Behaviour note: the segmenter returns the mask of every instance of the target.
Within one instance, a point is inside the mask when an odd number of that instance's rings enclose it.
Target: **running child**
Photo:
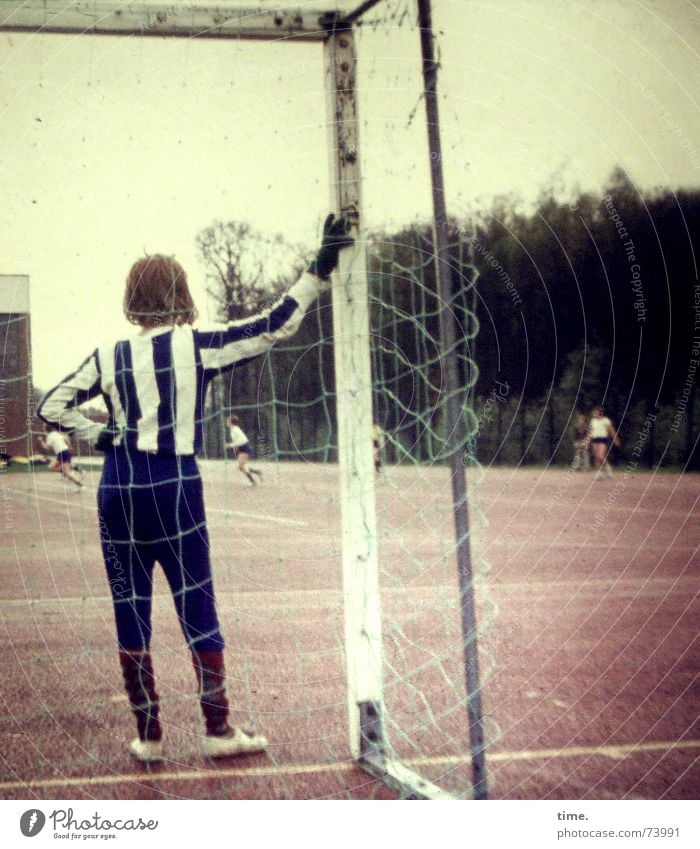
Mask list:
[[[227,425],[229,429],[230,442],[226,443],[226,447],[232,449],[237,460],[239,471],[246,476],[252,485],[255,486],[256,482],[253,475],[262,478],[262,472],[247,465],[249,460],[253,453],[252,447],[247,436],[240,426],[241,422],[237,415],[231,415],[227,420]]]
[[[202,448],[206,388],[213,377],[239,363],[260,355],[297,331],[308,308],[327,284],[341,248],[351,243],[348,221],[330,216],[326,220],[322,245],[314,261],[288,293],[267,310],[249,319],[202,329],[192,328],[197,316],[184,269],[172,256],[154,255],[138,260],[129,271],[124,298],[124,314],[139,330],[125,338],[98,346],[77,369],[43,397],[37,414],[53,428],[74,432],[106,454],[98,494],[98,514],[103,554],[114,607],[120,665],[139,734],[128,747],[132,755],[143,762],[163,759],[160,707],[150,649],[152,584],[155,561],[159,562],[170,585],[180,625],[192,657],[206,730],[202,749],[212,758],[266,750],[266,737],[230,727],[225,685],[224,644],[216,609],[202,482],[195,454]],[[111,417],[106,430],[82,415],[77,406],[101,393]]]
[[[57,472],[67,479],[76,484],[78,488],[83,488],[84,484],[76,475],[76,470],[73,464],[73,457],[69,438],[47,423],[45,428],[47,437],[38,436],[38,441],[43,450],[47,451],[50,449],[56,455],[49,465],[49,470]]]
[[[614,473],[609,460],[610,449],[612,444],[619,448],[621,442],[612,421],[605,414],[604,408],[600,406],[593,409],[589,425],[588,434],[594,463],[598,474],[604,472],[609,478]]]

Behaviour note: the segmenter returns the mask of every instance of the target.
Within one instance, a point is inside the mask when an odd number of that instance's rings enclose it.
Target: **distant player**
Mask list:
[[[382,466],[382,452],[385,442],[384,433],[375,420],[372,427],[372,438],[375,472],[380,473]]]
[[[609,462],[609,454],[612,443],[618,448],[621,443],[616,430],[611,420],[605,414],[604,408],[599,406],[594,409],[589,423],[588,432],[595,467],[599,474],[604,472],[607,477],[612,476],[613,472],[612,467]]]
[[[574,457],[572,467],[575,471],[589,470],[591,466],[589,428],[589,421],[584,414],[578,414],[574,428]]]
[[[230,440],[225,447],[232,449],[237,460],[239,471],[246,476],[254,487],[256,483],[253,474],[262,479],[262,472],[257,469],[248,466],[248,462],[253,453],[252,447],[247,436],[240,426],[240,418],[236,415],[231,415],[227,420],[227,425],[229,429]]]
[[[45,438],[40,436],[37,441],[45,451],[52,450],[56,457],[49,463],[49,470],[57,472],[78,486],[78,488],[83,488],[84,484],[77,476],[73,461],[70,440],[65,434],[48,425],[45,429],[47,434]]]

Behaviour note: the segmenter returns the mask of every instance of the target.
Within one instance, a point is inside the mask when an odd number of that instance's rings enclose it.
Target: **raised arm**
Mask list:
[[[336,266],[340,249],[352,243],[352,238],[348,236],[350,225],[344,217],[337,220],[331,214],[325,221],[322,245],[308,269],[293,287],[269,309],[247,319],[236,321],[208,330],[204,329],[195,331],[199,345],[203,368],[207,371],[220,371],[265,353],[278,342],[288,338],[296,333],[309,306],[327,286],[330,275]]]
[[[37,408],[37,414],[40,419],[58,430],[75,434],[77,438],[82,438],[93,444],[103,426],[87,418],[79,411],[78,406],[101,393],[98,351],[94,350],[77,369],[66,377],[56,386],[44,395]]]
[[[199,329],[195,331],[199,346],[203,368],[207,371],[220,371],[231,367],[236,363],[256,357],[266,352],[278,342],[296,333],[309,306],[324,288],[324,281],[306,272],[293,287],[269,309],[251,317],[208,329]]]

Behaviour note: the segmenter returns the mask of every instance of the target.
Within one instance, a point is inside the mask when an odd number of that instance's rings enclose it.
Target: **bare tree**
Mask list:
[[[197,234],[196,241],[199,256],[205,267],[208,284],[207,292],[215,304],[217,319],[230,321],[252,314],[287,288],[299,275],[304,266],[302,250],[297,246],[288,244],[281,235],[269,236],[258,231],[245,222],[229,221],[216,221]]]
[[[305,264],[302,249],[286,242],[281,235],[272,236],[261,233],[246,222],[218,220],[199,232],[195,238],[199,257],[205,268],[208,294],[215,306],[215,319],[219,321],[232,321],[249,316],[267,307],[298,278]],[[220,457],[224,455],[225,431],[225,418],[230,408],[256,406],[266,399],[260,397],[261,361],[215,378],[212,383],[205,429],[206,450],[209,456]]]

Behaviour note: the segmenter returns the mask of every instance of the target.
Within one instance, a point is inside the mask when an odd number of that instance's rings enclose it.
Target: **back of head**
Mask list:
[[[186,273],[178,261],[172,257],[156,254],[137,260],[131,268],[127,278],[124,299],[124,313],[130,322],[148,329],[160,326],[190,324],[197,318],[197,311],[189,290]]]

